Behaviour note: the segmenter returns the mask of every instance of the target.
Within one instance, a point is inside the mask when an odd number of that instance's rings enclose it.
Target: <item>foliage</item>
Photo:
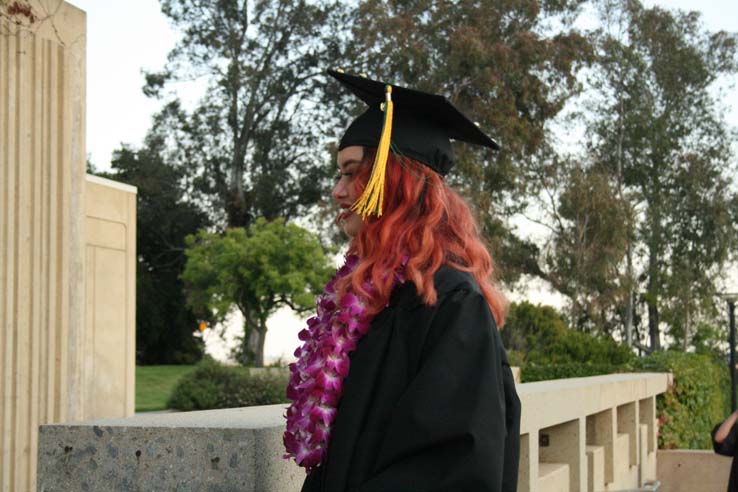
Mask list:
[[[577,329],[603,334],[611,334],[617,321],[614,314],[628,294],[629,280],[618,271],[627,252],[632,219],[632,210],[629,203],[618,195],[617,191],[605,170],[596,168],[582,168],[579,163],[572,165],[566,164],[548,179],[561,184],[562,189],[555,204],[551,207],[554,220],[552,248],[543,256],[547,267],[547,278],[556,289],[569,298],[570,318]]]
[[[673,376],[673,384],[664,395],[659,396],[657,402],[657,412],[660,422],[659,449],[711,449],[710,431],[729,414],[730,396],[730,388],[729,373],[723,363],[706,355],[668,351],[654,354],[638,359],[633,366],[639,371],[658,372],[671,372]]]
[[[323,69],[337,59],[338,46],[345,24],[345,4],[337,0],[300,1],[286,0],[273,1],[161,0],[162,11],[182,34],[162,71],[147,74],[144,91],[148,96],[162,97],[172,82],[198,80],[207,85],[206,92],[193,111],[186,111],[175,97],[171,97],[155,123],[158,131],[167,136],[169,147],[177,162],[190,173],[197,198],[209,204],[219,223],[247,227],[257,216],[272,220],[278,217],[293,218],[321,198],[327,176],[319,138],[332,115],[318,106]]]
[[[314,299],[327,281],[332,270],[331,262],[317,236],[294,224],[287,224],[282,218],[270,222],[258,217],[247,230],[240,228],[228,229],[224,235],[203,231],[187,238],[187,263],[182,276],[187,286],[187,303],[205,318],[222,320],[236,306],[244,316],[244,333],[241,363],[263,367],[263,353],[267,319],[280,307],[287,306],[298,312],[304,312],[314,307]]]
[[[142,149],[134,149],[125,145],[114,152],[111,173],[96,173],[137,187],[137,257],[138,261],[136,279],[136,358],[138,364],[193,364],[202,357],[204,350],[203,340],[192,335],[197,331],[198,320],[186,305],[183,283],[180,279],[186,260],[184,253],[185,237],[208,225],[206,214],[188,200],[182,185],[182,171],[164,162],[163,142],[150,135]]]
[[[452,103],[503,143],[500,153],[472,146],[455,147],[457,167],[450,179],[471,198],[482,222],[483,232],[506,280],[515,280],[520,273],[538,274],[535,245],[516,236],[506,222],[506,216],[524,207],[530,181],[528,173],[545,160],[540,157],[548,151],[548,125],[580,87],[576,78],[577,69],[589,61],[590,49],[587,39],[570,26],[583,0],[532,2],[525,0],[501,2],[493,0],[449,2],[430,0],[415,2],[389,2],[371,0],[360,3],[352,18],[353,34],[346,59],[350,60],[347,68],[385,80],[447,95]],[[550,22],[562,28],[554,32],[548,28]]]
[[[526,357],[528,353],[538,351],[545,351],[546,346],[556,338],[563,335],[567,328],[566,324],[557,311],[551,306],[534,305],[526,301],[518,303],[511,303],[505,319],[504,329],[500,332],[504,346],[509,350],[518,351]]]
[[[156,411],[165,410],[167,407],[167,402],[175,387],[178,382],[184,375],[188,374],[194,370],[195,366],[187,365],[150,365],[146,366],[136,366],[135,393],[135,412]]]
[[[205,358],[195,369],[180,380],[167,403],[168,408],[185,411],[240,407],[281,403],[286,402],[285,390],[289,375],[284,371],[275,370],[252,376],[247,368],[225,366],[209,358]]]
[[[569,329],[558,313],[550,306],[535,306],[527,302],[511,305],[505,326],[501,333],[505,346],[510,350],[515,351],[515,355],[525,368],[534,366],[562,364],[580,364],[598,366],[619,366],[627,363],[633,359],[634,355],[629,348],[616,342],[608,336],[595,336]]]
[[[591,103],[589,146],[592,158],[597,165],[608,169],[619,192],[637,212],[629,254],[629,265],[643,265],[641,271],[632,270],[626,274],[634,288],[641,289],[648,316],[648,332],[651,349],[659,350],[661,322],[665,321],[673,326],[672,335],[681,337],[684,350],[696,324],[711,316],[715,284],[736,234],[729,209],[736,198],[729,185],[732,133],[725,123],[718,100],[711,91],[716,79],[738,72],[738,35],[724,32],[706,32],[698,14],[644,7],[637,0],[603,0],[598,3],[602,28],[596,34],[596,68],[591,79],[592,89],[597,95]]]
[[[539,381],[592,376],[625,372],[624,367],[611,364],[598,364],[594,363],[584,364],[573,362],[569,363],[540,365],[532,364],[525,365],[521,369],[521,379],[522,383]]]
[[[722,421],[729,412],[730,394],[729,374],[723,362],[708,355],[668,351],[655,353],[620,363],[572,362],[538,365],[530,362],[521,368],[521,381],[528,382],[590,376],[623,372],[670,372],[673,376],[673,383],[664,394],[657,397],[657,416],[659,420],[659,449],[711,449],[710,432],[714,426]]]

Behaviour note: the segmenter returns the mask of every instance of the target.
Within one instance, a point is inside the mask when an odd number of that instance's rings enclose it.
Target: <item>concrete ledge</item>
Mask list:
[[[650,397],[665,392],[669,383],[670,373],[636,373],[634,374],[616,374],[535,382],[520,384],[516,388],[520,398],[522,410],[521,419],[521,434],[576,419],[583,415],[590,415],[631,402]]]
[[[283,404],[239,409],[163,414],[140,415],[130,418],[41,426],[39,440],[38,492],[66,491],[214,491],[281,492],[299,489],[304,479],[304,471],[286,460],[278,459],[282,454]]]
[[[159,414],[141,414],[131,418],[42,426],[40,432],[38,490],[44,492],[76,490],[87,491],[204,491],[297,492],[305,476],[304,470],[281,458],[284,405],[198,412]],[[519,490],[529,492],[556,490],[582,492],[587,489],[588,476],[587,446],[597,446],[598,481],[613,482],[619,489],[639,486],[639,466],[641,478],[656,478],[655,453],[647,452],[656,435],[655,396],[666,390],[668,374],[616,374],[604,376],[521,384],[516,386],[522,402],[520,480]],[[631,466],[631,434],[640,438],[637,443],[638,466]],[[545,444],[539,448],[539,441],[545,436]],[[625,432],[618,436],[618,426]]]
[[[657,477],[662,482],[661,492],[726,492],[730,471],[731,459],[714,453],[708,450],[657,450]]]
[[[564,463],[549,463],[541,462],[539,465],[539,477],[538,486],[539,492],[567,492],[570,490],[569,475],[569,465]]]

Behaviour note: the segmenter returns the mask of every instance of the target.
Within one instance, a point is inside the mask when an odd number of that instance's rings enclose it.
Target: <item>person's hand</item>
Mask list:
[[[738,418],[738,410],[736,410],[722,423],[718,430],[715,434],[714,439],[718,444],[722,443],[727,437],[730,431]]]

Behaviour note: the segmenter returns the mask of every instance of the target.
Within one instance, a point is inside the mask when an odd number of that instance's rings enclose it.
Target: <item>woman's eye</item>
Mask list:
[[[335,175],[334,179],[337,181],[341,179],[343,176],[350,177],[354,174],[351,172],[343,172],[345,173],[340,173]]]

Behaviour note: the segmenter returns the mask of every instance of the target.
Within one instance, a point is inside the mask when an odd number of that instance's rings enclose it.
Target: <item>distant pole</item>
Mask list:
[[[732,411],[736,411],[736,363],[735,359],[736,343],[735,317],[734,313],[735,307],[735,299],[730,298],[727,299],[729,311],[730,333],[729,337],[730,351],[730,359],[731,393],[731,407]]]

